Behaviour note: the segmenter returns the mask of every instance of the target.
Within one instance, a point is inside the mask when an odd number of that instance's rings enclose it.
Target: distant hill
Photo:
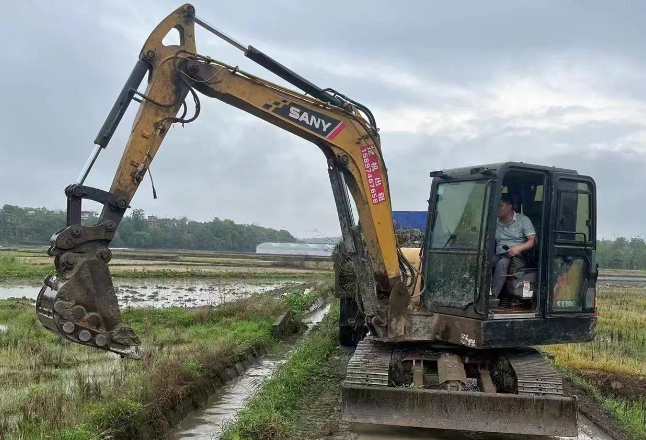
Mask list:
[[[186,249],[247,252],[255,252],[256,246],[263,242],[286,242],[293,243],[298,241],[292,234],[285,230],[277,230],[252,224],[238,224],[228,219],[222,220],[217,217],[208,222],[199,222],[184,218],[161,218],[145,215],[143,210],[135,209],[121,221],[112,245],[117,247]],[[0,244],[25,245],[48,244],[52,234],[64,227],[66,215],[65,211],[4,205],[0,211]],[[97,213],[83,211],[84,224],[94,224],[97,220]]]

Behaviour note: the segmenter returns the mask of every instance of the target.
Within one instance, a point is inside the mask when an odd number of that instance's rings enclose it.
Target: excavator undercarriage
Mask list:
[[[471,351],[439,346],[395,345],[379,342],[369,337],[359,343],[349,363],[342,391],[342,412],[344,421],[355,423],[512,434],[563,436],[577,436],[577,403],[575,398],[564,394],[561,377],[544,359],[541,354],[531,349],[508,351]]]

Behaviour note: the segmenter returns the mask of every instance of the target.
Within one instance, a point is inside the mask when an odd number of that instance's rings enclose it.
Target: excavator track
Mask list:
[[[553,369],[545,360],[541,354],[537,352],[522,355],[511,355],[507,357],[516,375],[517,385],[517,394],[522,395],[543,396],[547,395],[564,396],[562,379],[556,370]]]
[[[377,342],[371,337],[367,335],[357,346],[353,355],[348,364],[345,382],[346,385],[351,385],[381,387],[388,387],[389,383],[389,370],[392,352],[392,346]]]

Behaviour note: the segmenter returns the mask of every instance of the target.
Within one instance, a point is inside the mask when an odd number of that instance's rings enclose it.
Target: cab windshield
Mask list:
[[[490,187],[487,180],[471,180],[459,182],[446,182],[438,185],[435,195],[435,207],[430,239],[427,245],[427,254],[428,258],[426,268],[427,294],[421,299],[426,307],[436,306],[464,308],[475,301],[480,278],[480,265],[487,215]]]
[[[432,231],[431,249],[439,249],[455,248],[462,249],[477,249],[479,244],[483,210],[483,204],[486,187],[486,181],[466,181],[451,183],[443,183],[438,186],[436,198],[436,213]]]

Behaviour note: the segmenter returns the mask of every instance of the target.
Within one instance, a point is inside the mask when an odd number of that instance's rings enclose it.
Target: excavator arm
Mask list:
[[[199,93],[217,99],[254,115],[315,144],[325,155],[346,249],[353,257],[358,270],[359,302],[370,326],[376,335],[385,335],[389,321],[396,330],[397,310],[402,311],[408,305],[408,293],[401,279],[400,262],[402,258],[395,241],[387,174],[375,121],[368,109],[356,102],[331,90],[322,90],[254,48],[241,45],[196,17],[194,7],[188,4],[177,9],[159,24],[143,46],[139,60],[95,141],[96,146],[76,183],[67,187],[68,209],[67,226],[52,237],[49,254],[55,257],[56,276],[47,278],[37,300],[37,314],[45,327],[75,342],[116,352],[129,357],[136,357],[140,338],[122,321],[108,266],[111,256],[108,246],[137,189],[149,168],[168,131],[174,123],[190,123],[200,115]],[[194,31],[196,22],[243,50],[244,54],[309,94],[299,93],[241,71],[237,68],[196,53]],[[102,149],[106,147],[132,99],[141,102],[130,136],[109,191],[83,186],[84,181]],[[82,199],[94,200],[104,205],[99,221],[93,226],[82,225],[80,216]],[[353,223],[346,185],[354,201],[360,221],[361,232]],[[175,28],[180,36],[180,45],[163,45],[163,38]],[[186,101],[189,94],[194,102],[194,113],[189,118]],[[136,90],[147,74],[148,84],[144,94]]]

